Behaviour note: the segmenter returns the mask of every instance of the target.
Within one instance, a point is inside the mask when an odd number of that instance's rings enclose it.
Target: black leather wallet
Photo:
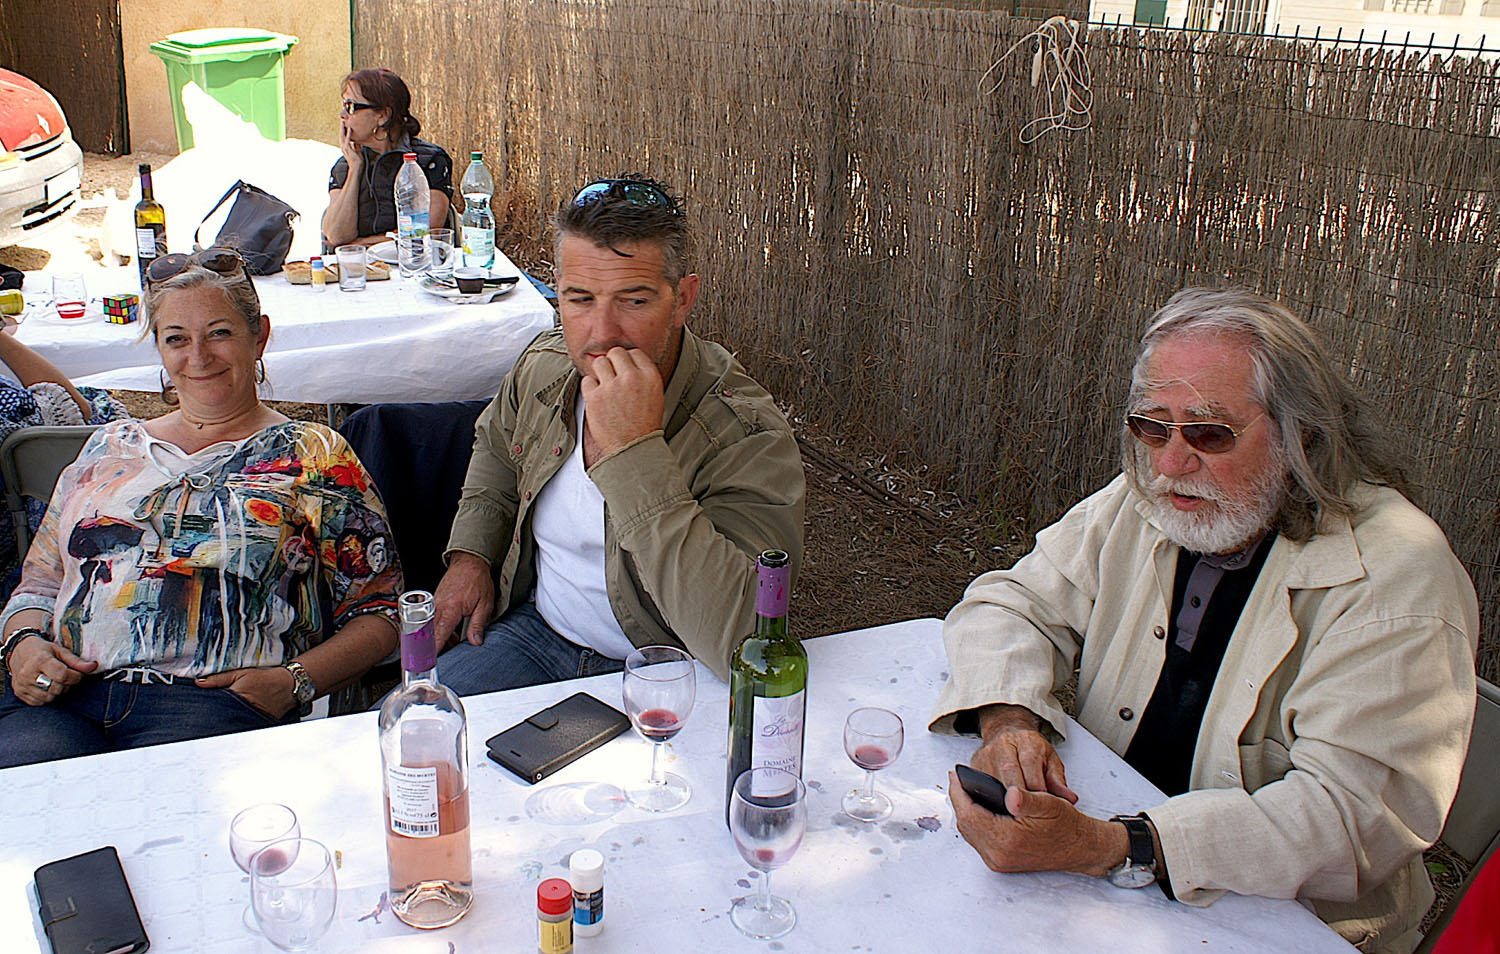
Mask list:
[[[534,784],[619,735],[630,727],[629,720],[622,712],[584,692],[579,692],[558,703],[542,710],[487,740],[488,757],[527,782]]]
[[[105,847],[40,866],[34,873],[42,922],[55,954],[135,954],[149,949],[149,943],[115,847]]]

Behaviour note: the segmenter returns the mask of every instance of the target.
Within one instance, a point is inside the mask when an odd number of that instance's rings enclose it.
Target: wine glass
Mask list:
[[[332,859],[326,847],[313,839],[289,838],[273,842],[255,853],[251,861],[252,906],[261,931],[270,942],[285,951],[307,951],[330,928],[337,908],[337,883]]]
[[[644,810],[656,812],[673,810],[685,804],[691,796],[691,787],[682,777],[660,770],[660,756],[663,745],[680,731],[694,704],[696,687],[696,668],[691,656],[683,650],[667,646],[652,646],[635,650],[626,659],[623,680],[623,698],[625,709],[637,731],[654,744],[649,783],[626,788],[626,796],[630,803]]]
[[[888,817],[892,811],[892,803],[888,796],[875,790],[874,773],[893,763],[903,749],[904,727],[898,714],[876,706],[854,709],[847,718],[843,734],[845,751],[854,763],[866,772],[865,786],[847,792],[842,801],[842,808],[851,817],[864,822],[875,822]]]
[[[796,912],[790,901],[770,894],[770,872],[786,863],[800,846],[807,824],[804,784],[796,775],[781,769],[760,766],[743,772],[734,783],[729,813],[729,824],[738,850],[747,863],[762,872],[756,896],[736,899],[731,908],[731,921],[746,935],[762,939],[779,937],[789,932],[796,924]]]
[[[273,842],[296,838],[301,834],[296,814],[287,806],[277,803],[261,803],[244,809],[235,815],[230,824],[229,845],[234,862],[244,873],[251,874],[251,859],[260,850]],[[249,930],[256,931],[251,907],[247,905],[243,912],[243,921]]]

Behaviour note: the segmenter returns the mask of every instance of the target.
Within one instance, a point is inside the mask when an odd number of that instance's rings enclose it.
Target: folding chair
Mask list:
[[[1480,678],[1470,745],[1460,784],[1441,838],[1445,844],[1474,866],[1469,878],[1417,949],[1417,954],[1431,950],[1480,867],[1481,860],[1489,854],[1500,839],[1500,688]]]
[[[98,427],[93,425],[28,426],[14,432],[0,444],[0,476],[3,480],[5,505],[13,523],[19,556],[24,559],[32,537],[27,517],[26,497],[49,502],[62,469],[75,461],[84,444]]]

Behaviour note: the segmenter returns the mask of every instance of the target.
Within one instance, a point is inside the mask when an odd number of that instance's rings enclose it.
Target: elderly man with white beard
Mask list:
[[[972,762],[1006,783],[1008,818],[980,807],[955,783],[949,790],[960,832],[995,872],[1066,870],[1107,878],[1122,888],[1155,885],[1177,901],[1204,907],[1226,892],[1303,900],[1345,937],[1367,951],[1409,952],[1433,894],[1420,852],[1438,838],[1460,777],[1474,708],[1478,610],[1473,585],[1437,525],[1413,504],[1405,459],[1307,325],[1279,304],[1243,290],[1190,288],[1176,294],[1150,320],[1135,367],[1122,432],[1122,474],[1038,534],[1034,550],[1010,568],[978,576],[944,623],[951,675],[934,710],[932,730],[980,735]],[[1081,813],[1053,743],[1067,727],[1055,693],[1077,670],[1077,720],[1161,789],[1168,798],[1141,814],[1100,820]]]

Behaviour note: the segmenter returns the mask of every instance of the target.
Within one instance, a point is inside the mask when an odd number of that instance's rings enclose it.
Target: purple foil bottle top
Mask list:
[[[759,580],[756,607],[757,614],[764,617],[772,618],[786,616],[788,611],[790,566],[772,567],[760,565],[758,569]]]
[[[414,631],[402,634],[400,639],[403,670],[410,672],[424,672],[435,668],[437,654],[431,623],[427,622]]]

